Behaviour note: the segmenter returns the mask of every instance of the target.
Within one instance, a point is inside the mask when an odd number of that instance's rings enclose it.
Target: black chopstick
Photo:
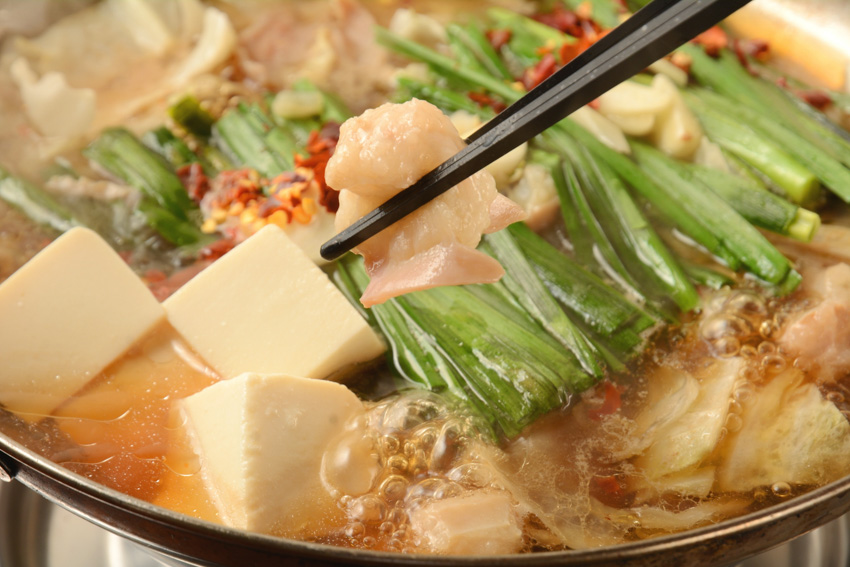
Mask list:
[[[333,260],[459,183],[471,175],[567,116],[613,87],[637,73],[746,4],[750,0],[654,0],[486,124],[466,140],[470,145],[325,243],[321,248],[321,255],[328,260]]]

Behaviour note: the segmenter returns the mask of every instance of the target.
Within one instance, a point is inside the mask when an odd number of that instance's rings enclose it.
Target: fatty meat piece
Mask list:
[[[807,283],[809,290],[821,299],[810,309],[805,311],[789,323],[779,340],[780,346],[788,352],[801,357],[807,364],[815,364],[820,367],[821,380],[830,381],[850,368],[850,264],[840,263],[813,274]]]
[[[524,213],[520,207],[497,192],[492,176],[485,172],[479,172],[361,245],[354,251],[364,256],[371,281],[360,301],[367,307],[408,292],[439,286],[496,282],[505,273],[496,260],[475,249],[483,233],[493,232],[523,218]],[[449,118],[431,104],[415,99],[403,104],[386,104],[347,121],[342,126],[338,145],[326,171],[326,178],[329,185],[341,191],[336,223],[337,230],[342,230],[464,148],[464,143]]]

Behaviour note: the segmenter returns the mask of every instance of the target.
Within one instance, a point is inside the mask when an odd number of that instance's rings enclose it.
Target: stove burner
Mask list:
[[[146,549],[90,523],[51,503],[16,482],[0,485],[0,567],[189,567],[190,564],[164,558],[159,559]],[[845,567],[850,564],[850,516],[845,516],[821,528],[774,549],[729,567]]]

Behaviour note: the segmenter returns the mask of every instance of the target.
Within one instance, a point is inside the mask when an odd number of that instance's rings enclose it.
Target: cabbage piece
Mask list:
[[[235,31],[227,15],[216,8],[208,7],[203,12],[203,24],[201,34],[195,46],[174,75],[173,83],[178,86],[196,76],[210,71],[228,58],[235,48],[237,39]]]
[[[10,71],[19,87],[27,116],[34,126],[45,136],[74,137],[84,134],[92,123],[95,113],[97,96],[91,88],[75,88],[68,85],[63,74],[56,72],[49,72],[38,78],[24,58],[18,58],[12,63]]]
[[[804,375],[799,369],[791,368],[777,376],[760,391],[751,405],[744,407],[742,428],[730,441],[728,456],[718,475],[718,485],[721,490],[746,492],[761,486],[770,486],[778,482],[805,485],[820,485],[841,477],[850,469],[850,424],[836,406],[823,398],[815,385],[804,382]]]
[[[651,489],[644,492],[645,496],[644,501],[653,499],[662,494],[669,493],[674,493],[683,497],[708,498],[716,478],[716,466],[704,466],[696,469],[690,469],[668,475],[652,481],[645,480],[645,485],[634,483],[630,486],[637,489],[647,488]],[[640,503],[640,497],[636,503]]]
[[[157,56],[162,56],[174,46],[175,38],[152,4],[147,0],[108,0],[108,7],[116,21],[122,24],[137,45],[143,49]]]
[[[738,513],[745,507],[750,504],[750,500],[738,497],[725,497],[703,502],[682,511],[673,511],[654,506],[644,506],[621,509],[609,507],[594,501],[594,512],[615,523],[627,526],[635,526],[635,522],[639,523],[640,528],[650,530],[673,531],[681,531],[716,522]]]
[[[648,390],[643,409],[634,419],[635,429],[624,449],[613,454],[616,459],[627,459],[641,453],[656,442],[660,431],[680,418],[688,410],[699,395],[700,390],[698,381],[687,372],[668,366],[660,366],[647,378]]]
[[[678,418],[658,430],[653,443],[636,462],[648,478],[653,480],[697,466],[714,450],[718,442],[728,414],[733,387],[745,363],[742,358],[719,359],[706,368],[701,370],[696,376],[700,384],[699,394],[687,411]]]

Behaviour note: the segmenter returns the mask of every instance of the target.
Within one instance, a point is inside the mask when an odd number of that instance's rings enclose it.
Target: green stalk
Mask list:
[[[567,190],[564,196],[560,195],[562,211],[566,207],[576,214],[564,213],[568,216],[576,216],[569,221],[573,225],[580,221],[580,226],[574,226],[572,234],[577,235],[585,231],[589,238],[581,237],[579,245],[586,246],[582,259],[590,266],[598,262],[609,275],[631,291],[638,293],[638,283],[622,261],[601,222],[596,216],[588,198],[588,194],[593,194],[599,182],[592,169],[585,169],[571,160],[566,160],[563,169],[564,176],[566,183],[560,187],[561,191]],[[587,259],[589,253],[596,261],[591,263]],[[552,132],[543,136],[551,136]]]
[[[491,75],[463,67],[455,60],[417,43],[399,36],[381,27],[377,27],[375,31],[376,38],[379,43],[392,50],[411,59],[421,61],[432,67],[439,75],[466,83],[476,84],[504,99],[508,102],[512,102],[521,97],[523,93],[507,83]]]
[[[486,120],[492,117],[492,113],[484,109],[465,95],[455,91],[435,85],[427,84],[411,78],[401,77],[398,81],[400,87],[412,98],[418,98],[430,102],[445,112],[450,113],[458,110],[462,110],[478,116]]]
[[[526,51],[533,46],[534,51],[543,46],[550,46],[559,49],[563,44],[575,42],[574,38],[556,29],[520,14],[514,11],[499,7],[492,7],[487,10],[487,15],[496,22],[497,26],[509,29],[515,34],[533,38],[533,41],[523,41],[525,55],[531,55]]]
[[[582,144],[599,160],[606,163],[615,171],[635,190],[645,199],[651,203],[671,225],[676,227],[695,242],[717,257],[733,270],[738,270],[741,266],[740,262],[723,244],[718,237],[703,224],[698,215],[694,215],[684,208],[678,200],[669,198],[668,194],[637,165],[634,161],[604,145],[582,127],[570,120],[565,120],[558,125]]]
[[[201,163],[208,175],[215,173],[210,165],[202,161],[188,146],[184,141],[176,136],[167,128],[163,126],[150,131],[146,133],[142,136],[142,142],[152,150],[166,160],[172,167],[176,169],[184,165],[197,162]]]
[[[72,213],[41,188],[12,175],[4,169],[0,167],[0,199],[17,209],[30,219],[37,224],[50,228],[61,233],[81,224],[73,217]]]
[[[692,60],[691,72],[699,82],[730,98],[746,104],[755,111],[764,113],[766,109],[770,109],[770,119],[780,115],[784,125],[829,156],[845,165],[850,167],[850,142],[832,127],[824,122],[822,116],[778,86],[771,82],[754,77],[740,62],[737,55],[728,50],[722,50],[718,58],[709,57],[698,45],[686,45],[681,48]]]
[[[456,31],[458,40],[464,43],[467,47],[476,57],[486,71],[505,80],[512,80],[513,78],[511,74],[479,26],[474,23],[470,23]]]
[[[733,279],[718,271],[703,265],[683,261],[683,266],[691,279],[698,284],[715,289],[720,289],[725,286],[730,286],[734,283]]]
[[[174,121],[190,134],[201,139],[206,139],[211,135],[212,129],[215,119],[209,112],[203,109],[198,99],[188,94],[180,99],[168,109],[169,114]]]
[[[463,287],[441,287],[404,296],[400,302],[411,317],[434,337],[435,343],[465,376],[464,388],[470,396],[486,404],[492,422],[511,438],[539,417],[566,402],[572,392],[582,391],[595,383],[595,379],[583,372],[576,358],[541,329],[534,332],[491,308]]]
[[[368,277],[363,269],[362,260],[349,256],[339,262],[334,273],[334,281],[351,303],[372,326],[387,339],[389,349],[388,353],[389,361],[403,378],[409,382],[428,387],[431,391],[439,392],[448,388],[449,382],[447,378],[453,376],[454,371],[440,354],[424,337],[422,330],[406,317],[396,300],[391,300],[375,308],[368,309],[363,307],[358,298],[368,284]]]
[[[502,284],[469,286],[452,286],[411,293],[365,310],[367,319],[383,333],[390,347],[389,361],[393,369],[405,379],[460,401],[488,424],[493,435],[514,437],[537,418],[569,401],[572,395],[593,385],[597,379],[584,372],[575,357],[558,343],[527,314]],[[348,257],[339,262],[334,280],[351,301],[355,302],[369,282],[361,259]]]
[[[546,164],[553,179],[561,206],[560,209],[566,232],[572,246],[572,252],[580,264],[590,267],[597,265],[593,253],[594,243],[580,216],[573,200],[573,195],[580,194],[579,181],[572,163],[568,160],[561,161],[557,156],[552,154],[555,159],[554,163]]]
[[[641,333],[655,324],[656,320],[647,313],[624,298],[621,293],[584,268],[561,253],[522,223],[515,223],[507,229],[515,239],[540,278],[554,298],[569,311],[570,315],[581,322],[614,349],[614,355],[627,356],[643,343]]]
[[[688,311],[697,307],[699,303],[699,296],[679,264],[635,204],[620,178],[612,169],[601,162],[594,161],[586,149],[580,146],[567,136],[555,131],[557,142],[574,162],[579,173],[592,174],[595,178],[595,184],[584,187],[586,196],[592,204],[594,212],[614,245],[620,258],[639,285],[637,289],[648,292],[650,298],[662,305],[667,298],[671,298],[682,311]]]
[[[213,126],[211,141],[219,148],[230,161],[242,167],[249,167],[255,169],[263,176],[270,179],[285,171],[292,169],[292,153],[285,155],[278,150],[288,150],[284,140],[276,138],[277,134],[271,134],[273,148],[269,144],[269,133],[273,131],[273,126],[268,118],[259,114],[257,110],[244,104],[224,114]]]
[[[711,192],[690,182],[676,167],[671,167],[670,161],[659,157],[660,152],[644,144],[635,142],[632,146],[635,157],[640,165],[667,193],[669,199],[676,199],[693,215],[698,217],[704,222],[705,226],[720,238],[726,248],[736,255],[753,274],[765,281],[780,286],[793,270],[789,261],[752,226],[731,207]]]
[[[703,166],[685,163],[677,164],[684,169],[683,173],[691,179],[711,189],[753,225],[805,242],[811,241],[820,224],[820,218],[818,214],[793,204],[770,191],[756,180],[750,178]]]
[[[197,225],[199,218],[197,207],[191,200],[181,182],[162,158],[143,144],[128,130],[121,128],[112,128],[106,130],[83,151],[84,155],[113,175],[142,193],[143,198],[139,208],[149,225],[167,240],[178,246],[194,244],[206,238]]]
[[[319,117],[320,123],[334,122],[340,124],[352,116],[352,112],[340,98],[319,88],[309,80],[302,79],[295,82],[293,86],[293,90],[303,92],[317,92],[321,94],[323,102],[323,109]]]
[[[559,342],[571,351],[579,361],[585,371],[595,377],[601,377],[604,368],[600,365],[601,353],[573,323],[546,288],[510,233],[503,230],[486,236],[485,240],[488,250],[502,265],[507,271],[502,281],[526,311]]]
[[[774,142],[806,168],[819,178],[824,185],[846,202],[850,202],[850,170],[815,145],[777,121],[774,116],[769,116],[746,106],[732,103],[717,94],[704,89],[692,89],[691,93],[715,113],[722,113],[734,120],[748,125]],[[809,197],[799,203],[811,203],[814,199]]]
[[[775,142],[758,133],[746,122],[742,122],[706,103],[702,97],[698,97],[687,91],[682,91],[687,103],[697,116],[709,138],[716,143],[725,148],[768,176],[773,182],[795,202],[804,206],[813,202],[817,199],[819,183],[816,175],[793,157]]]
[[[621,16],[625,11],[620,3],[609,0],[589,0],[591,8],[591,18],[595,21],[604,29],[610,29],[619,25]],[[588,0],[566,0],[566,4],[573,10],[580,10]]]

